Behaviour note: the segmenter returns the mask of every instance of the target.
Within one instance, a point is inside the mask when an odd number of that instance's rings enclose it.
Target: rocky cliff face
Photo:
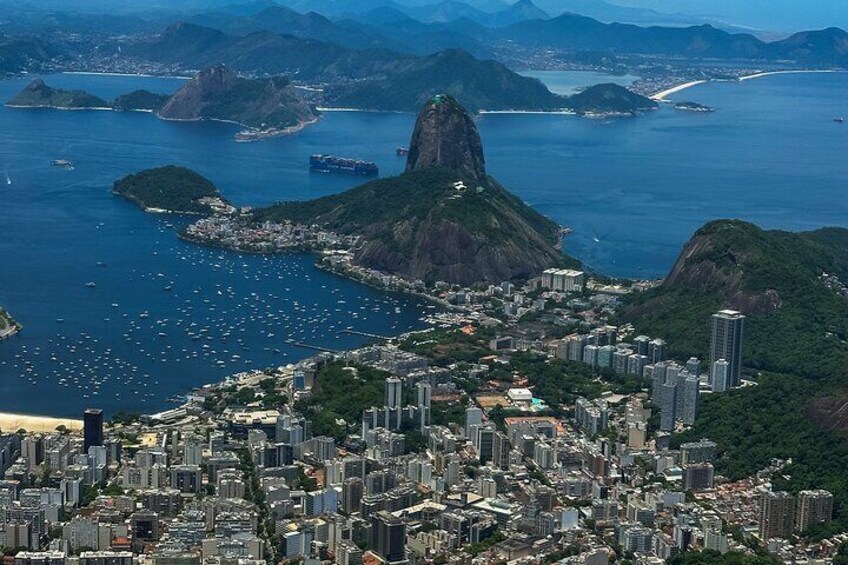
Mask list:
[[[429,101],[419,113],[410,143],[409,152],[406,169],[407,172],[436,167],[441,167],[455,171],[463,176],[479,181],[486,178],[485,161],[482,144],[479,134],[473,120],[454,98],[446,95],[437,95]]]
[[[240,79],[234,72],[223,66],[217,66],[202,71],[193,79],[187,82],[174,95],[158,112],[159,116],[166,119],[183,120],[196,120],[204,117],[204,110],[209,103],[232,88]]]
[[[301,125],[315,119],[316,115],[284,77],[248,80],[240,77],[224,66],[216,66],[202,71],[192,80],[188,82],[157,112],[163,119],[186,120],[211,119],[235,122],[255,129],[277,129]]]
[[[322,224],[337,232],[361,236],[363,243],[355,252],[355,261],[360,265],[430,283],[441,281],[463,285],[529,278],[552,266],[579,266],[579,262],[564,255],[557,246],[558,226],[486,176],[481,140],[473,121],[457,102],[448,96],[429,101],[420,114],[412,137],[407,172],[397,177],[376,180],[343,193],[307,202],[283,203],[254,213],[257,221],[287,221]]]

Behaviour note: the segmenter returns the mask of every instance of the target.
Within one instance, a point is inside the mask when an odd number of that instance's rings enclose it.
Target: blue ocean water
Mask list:
[[[394,155],[395,147],[407,144],[415,117],[409,114],[327,113],[319,123],[295,135],[256,143],[235,143],[235,125],[163,122],[148,114],[0,109],[0,205],[3,212],[0,242],[0,302],[26,326],[20,336],[0,344],[0,410],[75,416],[84,406],[147,411],[168,407],[165,398],[239,370],[287,363],[311,353],[286,344],[287,338],[332,348],[352,347],[362,341],[338,331],[348,327],[381,334],[419,327],[426,305],[406,297],[385,294],[314,269],[311,255],[263,257],[205,249],[177,241],[174,231],[182,220],[146,214],[109,192],[114,179],[143,168],[171,163],[192,167],[213,180],[233,203],[257,206],[283,200],[312,198],[354,187],[358,178],[310,174],[305,166],[310,153],[323,152],[375,160],[384,176],[401,172],[405,163]],[[848,114],[848,75],[778,75],[748,82],[703,85],[677,94],[677,100],[695,100],[718,108],[714,114],[695,114],[666,108],[638,119],[590,120],[558,115],[483,115],[478,121],[491,173],[530,204],[573,230],[565,249],[601,272],[622,276],[661,276],[671,266],[682,244],[705,220],[737,216],[770,228],[799,229],[848,224],[846,143],[848,131],[832,118]],[[74,75],[46,76],[48,84],[65,88],[82,88],[106,98],[138,88],[172,92],[182,83],[178,80]],[[28,80],[0,81],[0,100],[11,98]],[[73,172],[49,166],[51,159],[74,160]],[[581,77],[559,76],[560,85]]]

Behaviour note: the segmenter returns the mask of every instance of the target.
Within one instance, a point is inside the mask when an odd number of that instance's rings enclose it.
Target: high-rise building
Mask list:
[[[696,463],[710,463],[715,460],[717,445],[716,443],[706,439],[703,439],[697,442],[691,442],[680,444],[681,458],[681,463],[685,465]]]
[[[403,520],[386,511],[375,512],[371,519],[371,538],[370,543],[371,549],[384,563],[391,564],[402,563],[406,561],[406,525]]]
[[[494,439],[496,431],[493,427],[487,426],[478,428],[474,443],[479,459],[482,464],[486,464],[492,460],[494,447]]]
[[[675,383],[668,381],[659,387],[658,394],[654,401],[658,406],[661,412],[660,425],[660,430],[665,431],[673,431],[676,418],[676,405],[677,387]]]
[[[700,390],[700,379],[695,375],[686,373],[686,377],[678,384],[678,394],[681,399],[680,406],[681,408],[678,416],[684,425],[693,425],[697,414]]]
[[[805,532],[812,526],[816,524],[828,522],[832,520],[833,508],[833,496],[830,492],[823,490],[808,490],[799,492],[797,496],[796,515],[796,530],[800,532]]]
[[[388,377],[385,382],[385,395],[386,401],[385,405],[389,408],[400,408],[402,405],[402,400],[403,396],[402,391],[402,381],[396,377]]]
[[[472,434],[473,432],[472,428],[476,426],[479,427],[482,423],[483,412],[479,407],[471,406],[465,410],[465,427],[466,437],[474,438]]]
[[[792,535],[795,524],[795,500],[791,494],[782,492],[766,492],[761,496],[759,514],[759,534],[761,540],[765,541],[772,538],[788,538]]]
[[[432,388],[429,382],[421,381],[416,384],[417,396],[417,406],[424,406],[429,408],[431,406]]]
[[[700,490],[712,488],[714,485],[714,468],[712,464],[708,463],[694,463],[686,466],[684,473],[684,477],[683,485],[685,490]]]
[[[696,357],[691,357],[686,363],[686,370],[691,374],[697,376],[695,377],[700,377],[701,365],[701,361]]]
[[[745,315],[733,310],[723,310],[712,315],[711,326],[710,362],[713,364],[720,359],[726,360],[729,365],[729,383],[731,387],[739,385],[741,381],[742,351]]]
[[[103,446],[103,411],[100,409],[86,409],[84,412],[84,453],[88,453],[89,446]]]
[[[365,485],[359,477],[352,477],[342,482],[342,511],[348,515],[358,513],[362,504],[362,497],[365,491]]]
[[[731,388],[731,383],[730,366],[729,362],[724,359],[718,359],[712,364],[710,374],[710,381],[711,389],[715,392],[724,392]]]
[[[633,339],[633,343],[636,349],[636,353],[640,355],[648,355],[649,344],[651,340],[649,336],[643,335],[639,335]]]
[[[668,354],[668,345],[665,340],[657,338],[658,339],[651,340],[648,344],[648,350],[647,355],[651,364],[655,364],[666,359]]]

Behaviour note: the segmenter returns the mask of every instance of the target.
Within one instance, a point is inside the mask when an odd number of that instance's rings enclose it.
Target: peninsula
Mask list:
[[[244,79],[225,66],[220,65],[203,70],[179,90],[156,112],[160,118],[168,120],[214,120],[236,123],[248,129],[239,136],[240,141],[294,132],[316,121],[318,115],[302,98],[287,79],[280,76],[268,78]]]
[[[85,109],[110,109],[110,105],[107,101],[86,92],[78,90],[66,90],[51,88],[40,78],[33,81],[14,97],[7,102],[7,106],[19,108],[49,108],[78,110]]]
[[[425,104],[418,117],[411,140],[406,172],[400,176],[372,181],[346,192],[305,202],[286,202],[245,213],[216,214],[188,226],[180,236],[195,242],[255,252],[278,252],[296,249],[344,251],[343,260],[333,264],[348,275],[364,269],[430,284],[440,281],[457,284],[498,283],[504,280],[526,279],[551,267],[580,265],[558,248],[559,226],[517,198],[486,173],[482,144],[474,121],[453,97],[439,94]],[[174,173],[187,174],[184,169],[156,170],[156,178]]]
[[[202,215],[210,214],[216,211],[225,212],[231,211],[231,207],[222,199],[216,186],[206,178],[187,168],[170,165],[129,175],[114,183],[113,192],[135,203],[146,211],[151,212]]]

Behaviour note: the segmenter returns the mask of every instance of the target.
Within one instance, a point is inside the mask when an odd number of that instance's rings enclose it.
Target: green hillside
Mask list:
[[[707,359],[710,315],[721,307],[731,307],[747,314],[742,360],[750,375],[756,377],[757,385],[703,397],[694,428],[673,438],[674,444],[706,437],[717,442],[721,456],[716,463],[717,472],[734,480],[752,475],[777,459],[793,461],[775,480],[775,488],[798,490],[822,487],[835,495],[835,516],[837,527],[848,530],[848,482],[844,476],[848,461],[848,419],[841,410],[848,400],[848,296],[819,279],[824,272],[848,281],[848,230],[833,228],[801,233],[763,230],[747,222],[723,220],[707,224],[692,237],[662,286],[633,297],[621,314],[622,320],[634,323],[638,331],[667,338],[675,358],[697,355]]]
[[[98,97],[83,91],[55,89],[48,86],[40,79],[36,79],[6,103],[10,106],[31,107],[45,107],[70,109],[103,108],[110,107],[109,103]]]
[[[113,192],[134,202],[145,209],[156,209],[176,213],[205,214],[210,212],[210,207],[200,202],[203,198],[220,196],[219,191],[212,182],[195,172],[183,167],[170,165],[163,167],[150,169],[126,176],[115,183]]]
[[[699,230],[689,242],[663,285],[656,289],[634,296],[621,315],[622,320],[634,323],[640,332],[667,338],[673,353],[681,358],[690,355],[705,356],[708,345],[709,316],[726,305],[749,315],[745,337],[744,362],[747,367],[819,378],[845,376],[848,372],[848,300],[818,280],[823,272],[834,274],[844,281],[848,280],[848,230],[834,228],[802,233],[766,231],[746,222],[723,220],[710,223]]]
[[[577,262],[565,257],[555,246],[558,226],[528,206],[491,179],[481,184],[466,179],[467,188],[460,192],[453,186],[456,181],[464,180],[460,174],[444,168],[434,168],[407,173],[397,177],[373,181],[343,193],[305,202],[287,202],[256,211],[256,220],[311,222],[325,225],[334,231],[363,235],[369,242],[359,253],[358,258],[363,265],[430,281],[445,280],[468,284],[479,281],[496,281],[531,276],[552,265]]]

